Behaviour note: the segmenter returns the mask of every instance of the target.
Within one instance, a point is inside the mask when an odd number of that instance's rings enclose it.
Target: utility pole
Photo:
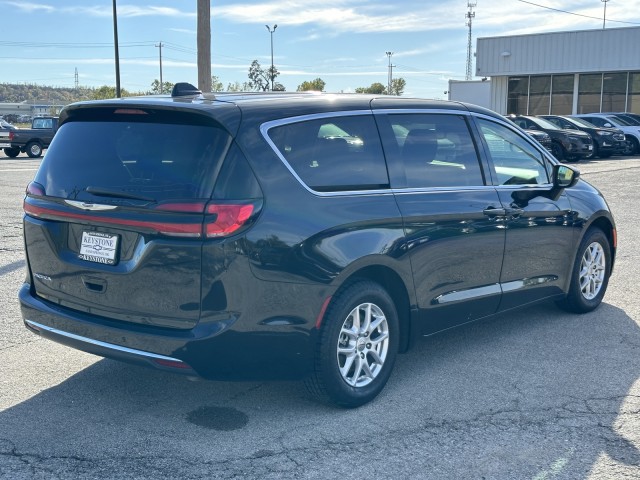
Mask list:
[[[154,46],[159,47],[159,59],[160,79],[160,94],[164,93],[163,90],[163,78],[162,59],[162,42]]]
[[[475,12],[473,12],[473,8],[477,6],[477,2],[472,2],[468,1],[468,11],[465,16],[467,20],[465,24],[468,28],[468,37],[467,54],[466,71],[465,80],[470,81],[472,78],[472,21],[475,16]]]
[[[198,88],[203,92],[211,92],[211,27],[210,22],[210,0],[197,0],[197,41],[198,73]]]
[[[115,57],[115,63],[116,85],[116,97],[119,98],[121,97],[120,79],[119,54],[118,42],[117,19],[117,15],[116,0],[112,0],[113,10],[114,37]]]
[[[79,87],[79,81],[78,70],[76,66],[75,71],[75,89],[77,90]]]
[[[388,52],[385,52],[388,57],[388,80],[387,91],[387,95],[391,95],[392,77],[392,69],[393,67],[391,63],[391,57],[394,53],[390,51],[386,51]]]
[[[609,0],[602,0],[600,1],[604,3],[603,26],[603,29],[605,29],[606,21],[606,9],[608,1],[611,1]]]

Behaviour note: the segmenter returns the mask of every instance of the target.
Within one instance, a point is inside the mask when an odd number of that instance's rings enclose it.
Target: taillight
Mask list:
[[[204,228],[206,237],[219,237],[231,235],[243,226],[250,218],[254,211],[254,204],[209,204],[207,207],[207,213],[216,215],[212,222],[206,222]]]
[[[10,130],[12,131],[9,131],[9,137],[8,137],[10,141],[13,141],[15,136],[15,135],[14,131]]]
[[[26,192],[24,192],[28,195],[40,196],[44,196],[45,194],[45,190],[44,188],[41,184],[31,181],[26,188]]]
[[[82,222],[94,222],[124,227],[142,228],[167,236],[194,238],[219,238],[232,235],[245,225],[258,210],[259,203],[226,204],[216,203],[207,204],[201,201],[189,202],[169,202],[157,205],[153,210],[146,215],[135,214],[136,218],[129,218],[130,212],[117,218],[112,215],[117,212],[124,213],[121,209],[104,211],[100,213],[95,204],[87,203],[85,212],[80,206],[78,211],[60,210],[36,205],[26,200],[23,204],[25,213],[33,217],[66,220],[72,219]],[[41,196],[45,194],[43,187],[33,181],[27,188],[27,195]]]

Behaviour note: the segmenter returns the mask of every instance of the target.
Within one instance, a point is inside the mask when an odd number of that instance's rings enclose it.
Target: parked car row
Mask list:
[[[608,158],[613,155],[631,155],[640,153],[640,116],[633,114],[620,114],[594,113],[571,116],[559,115],[543,115],[539,116],[511,115],[507,117],[543,144],[559,160],[577,161],[586,158]],[[544,133],[549,136],[549,140],[540,141],[539,134]]]

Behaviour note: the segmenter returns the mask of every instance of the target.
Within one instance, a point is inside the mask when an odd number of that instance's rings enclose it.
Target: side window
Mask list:
[[[485,184],[474,144],[465,119],[461,116],[442,114],[388,114],[386,118],[393,135],[385,135],[385,152],[390,160],[401,167],[404,177],[404,183],[393,187],[421,188],[465,186],[480,186]]]
[[[246,158],[237,145],[234,143],[231,147],[224,161],[224,163],[216,182],[212,198],[229,200],[238,199],[251,199],[262,198],[262,191],[254,174],[248,164]]]
[[[602,119],[597,117],[589,117],[583,119],[597,126],[602,127],[603,127],[606,122]]]
[[[499,185],[545,184],[549,183],[547,164],[542,154],[527,141],[515,132],[505,126],[483,119],[477,119],[476,121],[488,147]]]
[[[303,182],[312,189],[320,192],[364,190],[387,188],[389,184],[385,161],[376,125],[372,115],[359,115],[355,116],[339,116],[322,118],[282,125],[269,129],[268,134],[282,156]]]

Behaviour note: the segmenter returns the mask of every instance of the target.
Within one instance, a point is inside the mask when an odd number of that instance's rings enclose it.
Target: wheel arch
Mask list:
[[[582,234],[580,242],[588,230],[588,229],[594,227],[600,229],[608,239],[610,248],[611,267],[610,271],[613,272],[613,268],[615,263],[615,259],[617,244],[617,235],[615,227],[612,221],[604,215],[600,215],[588,224]]]
[[[409,290],[406,284],[398,273],[393,269],[387,266],[381,265],[370,265],[351,272],[341,283],[339,289],[342,289],[362,280],[369,280],[379,284],[384,288],[391,297],[395,305],[398,316],[400,331],[399,352],[403,353],[407,351],[411,344],[412,325],[411,304],[409,296]]]

